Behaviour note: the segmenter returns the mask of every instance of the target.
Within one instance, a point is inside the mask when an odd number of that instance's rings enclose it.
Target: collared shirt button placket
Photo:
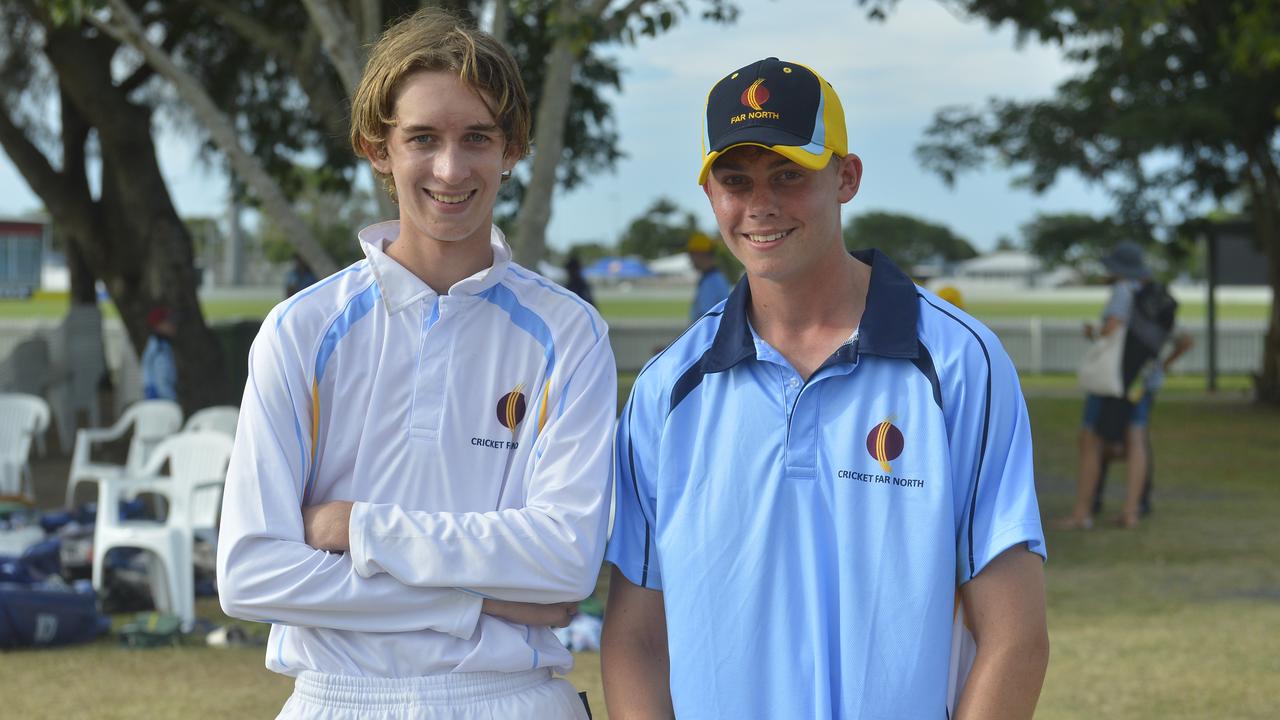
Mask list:
[[[446,296],[424,297],[423,306],[422,338],[419,349],[419,359],[414,385],[415,389],[411,417],[410,435],[414,438],[432,441],[438,440],[450,366],[449,347],[452,343],[447,328],[441,326],[450,308]]]

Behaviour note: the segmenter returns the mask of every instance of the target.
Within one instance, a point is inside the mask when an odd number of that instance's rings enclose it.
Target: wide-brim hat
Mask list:
[[[1130,279],[1139,280],[1149,277],[1150,272],[1145,263],[1145,254],[1141,246],[1131,241],[1123,241],[1116,246],[1101,262],[1110,275]]]

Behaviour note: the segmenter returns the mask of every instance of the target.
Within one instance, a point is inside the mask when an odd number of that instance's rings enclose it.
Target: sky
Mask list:
[[[704,229],[714,229],[714,219],[695,177],[700,163],[702,115],[707,91],[718,77],[768,55],[808,65],[824,76],[839,94],[845,111],[850,151],[861,156],[865,172],[859,193],[844,209],[844,220],[872,210],[908,214],[948,227],[980,249],[991,249],[1001,236],[1020,241],[1019,227],[1041,212],[1108,212],[1112,204],[1103,191],[1066,176],[1049,192],[1040,196],[1010,186],[1011,172],[997,168],[961,175],[953,189],[920,166],[913,154],[936,110],[947,105],[982,105],[989,96],[1025,100],[1050,96],[1057,84],[1073,73],[1056,48],[1031,44],[1018,48],[1011,28],[991,31],[985,23],[956,17],[938,1],[903,0],[885,22],[870,22],[854,0],[773,1],[741,0],[738,22],[724,27],[686,16],[669,33],[611,50],[623,71],[622,92],[610,95],[622,150],[626,155],[613,172],[595,175],[572,193],[557,192],[547,239],[557,250],[588,241],[610,244],[661,195],[696,215]],[[228,193],[225,176],[197,157],[195,141],[162,124],[159,140],[161,164],[181,215],[225,216]],[[41,205],[7,157],[0,151],[0,216],[17,216]],[[695,13],[702,3],[689,2]]]

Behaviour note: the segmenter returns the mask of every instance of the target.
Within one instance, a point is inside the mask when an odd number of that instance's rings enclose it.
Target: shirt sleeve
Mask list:
[[[993,559],[1012,546],[1025,543],[1029,550],[1047,558],[1035,490],[1031,433],[1027,409],[1013,364],[997,338],[986,328],[974,322],[975,341],[960,354],[944,396],[956,504],[957,582],[962,584],[973,578]]]
[[[409,585],[458,587],[499,599],[545,603],[580,600],[593,592],[602,559],[608,520],[613,430],[617,404],[616,368],[607,333],[602,333],[564,376],[561,402],[551,401],[558,409],[540,433],[528,471],[526,506],[489,512],[440,512],[410,511],[393,504],[355,503],[350,524],[351,557],[358,574],[369,579],[387,575]]]
[[[467,639],[473,635],[479,616],[482,599],[450,587],[410,587],[387,575],[365,578],[355,571],[350,556],[317,550],[305,544],[301,508],[309,447],[310,407],[305,374],[297,354],[286,351],[272,313],[250,349],[250,367],[225,488],[218,551],[217,571],[222,608],[231,616],[274,623],[367,632],[401,632],[431,629]]]
[[[1137,284],[1131,281],[1121,280],[1114,283],[1106,305],[1103,310],[1102,317],[1103,322],[1112,317],[1116,317],[1122,322],[1128,323],[1131,316],[1134,297],[1138,288]]]
[[[615,452],[615,518],[605,558],[618,568],[633,584],[655,590],[662,590],[661,566],[655,541],[656,499],[654,479],[658,456],[661,415],[656,412],[659,402],[650,395],[648,378],[642,373],[635,383],[630,397],[619,420]]]

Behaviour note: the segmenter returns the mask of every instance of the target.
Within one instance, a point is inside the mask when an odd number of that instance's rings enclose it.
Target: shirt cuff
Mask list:
[[[349,519],[348,536],[350,558],[354,569],[359,576],[367,578],[378,572],[370,568],[369,563],[367,535],[368,516],[371,503],[363,502],[355,502],[352,507]]]

